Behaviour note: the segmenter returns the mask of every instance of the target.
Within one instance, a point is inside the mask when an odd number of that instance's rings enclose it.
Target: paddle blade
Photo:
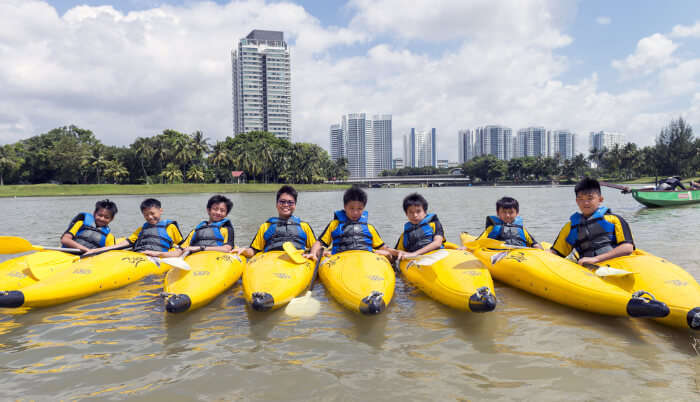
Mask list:
[[[427,266],[432,265],[441,260],[449,255],[448,251],[444,249],[440,249],[430,254],[419,256],[415,258],[414,263],[417,265]]]
[[[0,254],[15,254],[24,252],[34,250],[34,248],[30,242],[25,239],[19,237],[9,236],[0,236]]]
[[[599,267],[595,272],[596,275],[601,277],[614,276],[624,276],[634,274],[634,272],[632,272],[620,269],[609,267]]]
[[[306,318],[314,316],[320,311],[320,302],[317,300],[311,297],[311,291],[307,291],[304,296],[298,297],[291,300],[285,308],[285,314],[286,314],[292,317],[297,317]]]
[[[308,262],[301,254],[303,250],[297,250],[291,242],[283,242],[283,248],[285,252],[295,264],[302,264]]]
[[[180,257],[168,257],[166,258],[159,258],[160,262],[167,264],[173,267],[185,270],[189,270],[188,271],[192,269],[186,261]]]
[[[28,266],[30,275],[37,280],[42,280],[58,272],[60,268],[64,267],[80,259],[80,256],[63,253],[50,252],[39,252],[28,255],[25,260]]]

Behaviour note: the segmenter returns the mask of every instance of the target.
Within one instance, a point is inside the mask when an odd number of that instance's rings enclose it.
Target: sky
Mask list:
[[[168,128],[188,133],[200,130],[214,142],[232,135],[231,51],[252,29],[282,30],[290,47],[292,75],[293,141],[313,142],[329,149],[328,129],[346,113],[393,114],[393,157],[402,156],[402,136],[411,128],[436,128],[438,158],[457,161],[457,131],[496,123],[516,130],[531,126],[571,130],[577,134],[577,151],[586,153],[590,131],[615,131],[641,146],[652,145],[660,130],[679,115],[700,131],[700,9],[695,1],[455,0],[411,0],[287,1],[243,0],[233,1],[155,0],[1,0],[0,5],[0,144],[12,143],[69,124],[92,130],[104,144],[126,146],[139,137],[153,136]]]

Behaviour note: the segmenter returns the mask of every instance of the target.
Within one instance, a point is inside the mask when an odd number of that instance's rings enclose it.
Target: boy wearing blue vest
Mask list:
[[[627,223],[621,216],[613,214],[610,209],[601,205],[603,201],[600,185],[597,180],[586,177],[575,186],[576,202],[580,211],[572,215],[560,232],[550,251],[562,257],[567,257],[574,249],[578,252],[580,265],[589,264],[598,264],[606,260],[630,254],[634,251],[635,247],[630,229]]]
[[[428,214],[428,202],[424,197],[417,193],[413,193],[405,197],[403,201],[403,208],[408,220],[405,224],[403,233],[399,238],[395,247],[396,252],[391,252],[400,260],[406,258],[412,258],[443,247],[444,242],[446,241],[443,228],[436,214]]]
[[[87,212],[80,213],[73,218],[67,229],[61,237],[61,243],[63,247],[80,249],[84,252],[101,247],[110,246],[115,244],[115,239],[108,226],[118,211],[115,203],[107,199],[96,202],[93,215]]]
[[[222,195],[214,195],[208,200],[206,208],[209,219],[201,222],[191,231],[180,246],[182,248],[171,253],[179,255],[188,251],[191,253],[202,251],[211,251],[230,252],[234,247],[234,228],[231,222],[227,217],[233,206],[233,202],[228,198]]]
[[[306,250],[310,248],[316,240],[315,235],[309,224],[294,216],[298,194],[292,186],[284,185],[278,191],[276,195],[276,208],[278,212],[278,217],[272,217],[262,224],[259,229],[250,246],[246,248],[235,249],[232,251],[250,258],[258,252],[277,251],[283,250],[283,244],[288,241],[292,243],[296,249]],[[309,256],[304,254],[305,258]]]
[[[321,248],[332,246],[331,252],[323,252],[326,256],[352,250],[364,250],[377,253],[388,258],[391,254],[373,225],[368,223],[368,212],[364,211],[367,201],[367,194],[360,188],[354,185],[343,194],[344,209],[335,212],[333,218],[311,249],[309,257],[316,259]]]
[[[148,256],[159,257],[169,256],[168,252],[178,248],[183,239],[176,221],[170,220],[161,220],[162,210],[160,201],[152,198],[148,198],[141,203],[140,208],[146,222],[142,226],[138,228],[125,240],[112,246],[94,249],[87,253],[88,254],[130,246],[136,252],[140,252]]]
[[[497,216],[488,216],[486,219],[485,229],[478,238],[480,239],[489,238],[502,241],[509,245],[524,247],[532,247],[542,249],[542,247],[526,229],[523,224],[523,220],[519,215],[519,205],[518,201],[510,197],[503,197],[496,202],[497,212]]]

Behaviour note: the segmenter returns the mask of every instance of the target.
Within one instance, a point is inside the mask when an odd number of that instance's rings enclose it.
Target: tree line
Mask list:
[[[552,157],[534,157],[514,158],[508,161],[500,160],[493,155],[482,156],[472,159],[461,166],[465,175],[486,182],[506,179],[515,182],[549,180],[557,180],[572,181],[582,176],[601,177],[618,180],[628,180],[648,176],[656,176],[665,177],[678,175],[684,177],[694,176],[700,168],[700,138],[695,138],[691,126],[680,117],[662,129],[656,138],[655,145],[640,148],[634,143],[616,145],[610,149],[591,149],[587,157],[580,153],[572,159],[562,160],[559,155]]]
[[[0,146],[0,184],[30,184],[51,182],[65,184],[138,183],[208,183],[232,181],[231,171],[245,171],[248,181],[298,183],[317,183],[336,178],[346,178],[348,174],[346,159],[332,162],[327,152],[318,145],[307,143],[292,143],[267,132],[252,132],[227,138],[212,145],[209,139],[200,131],[188,134],[169,129],[151,137],[138,137],[130,146],[123,147],[106,145],[96,138],[92,131],[73,126],[54,128],[48,132],[11,144]]]

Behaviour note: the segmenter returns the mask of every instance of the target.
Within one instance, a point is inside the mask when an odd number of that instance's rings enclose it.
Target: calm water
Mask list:
[[[140,283],[64,305],[31,311],[0,309],[0,393],[2,399],[23,399],[260,400],[435,400],[530,399],[553,400],[697,400],[700,393],[700,333],[668,328],[651,322],[593,315],[555,304],[497,283],[498,306],[494,312],[479,315],[451,310],[428,298],[398,278],[395,297],[385,314],[370,318],[347,312],[327,296],[322,285],[317,284],[314,294],[322,303],[321,313],[312,319],[289,319],[283,312],[257,313],[245,307],[240,282],[205,308],[178,316],[167,315],[158,296],[163,277],[151,277]],[[496,199],[506,194],[518,198],[527,227],[539,241],[551,241],[576,207],[572,188],[481,188],[421,188],[446,229],[447,239],[456,242],[460,231],[481,232],[485,215],[494,213]],[[700,279],[699,239],[700,205],[656,210],[643,208],[628,195],[604,189],[606,204],[629,221],[638,247],[668,258]],[[1,234],[24,236],[36,244],[53,245],[77,211],[91,211],[96,197],[0,199]],[[405,219],[400,200],[413,189],[378,189],[369,191],[368,216],[388,244],[394,245]],[[261,221],[274,214],[274,194],[233,194],[234,208],[230,216],[235,225],[237,244],[248,245]],[[342,192],[301,193],[296,214],[311,223],[318,236],[342,202]],[[166,217],[177,220],[184,233],[205,217],[206,195],[161,196]],[[142,197],[116,196],[120,212],[111,226],[117,235],[125,235],[144,222],[137,209]]]

